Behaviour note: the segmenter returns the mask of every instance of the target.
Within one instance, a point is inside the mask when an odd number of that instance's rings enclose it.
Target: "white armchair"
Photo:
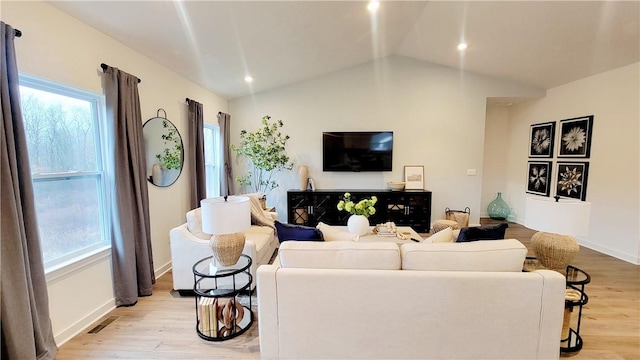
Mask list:
[[[202,232],[200,208],[187,212],[187,222],[170,230],[170,241],[173,277],[173,288],[183,295],[193,293],[194,279],[192,268],[196,262],[212,254],[209,242],[211,235]],[[245,233],[246,238],[243,253],[251,257],[252,263],[250,270],[253,280],[251,291],[256,287],[256,271],[259,266],[268,263],[279,244],[272,227],[266,226],[252,225]],[[270,219],[277,220],[277,213],[264,212]]]

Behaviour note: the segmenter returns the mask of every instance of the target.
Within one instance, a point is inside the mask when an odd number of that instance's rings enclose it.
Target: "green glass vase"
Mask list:
[[[498,192],[496,198],[489,204],[487,208],[487,212],[490,218],[498,220],[503,220],[507,219],[507,218],[510,213],[510,208],[508,204],[502,199],[501,192]]]

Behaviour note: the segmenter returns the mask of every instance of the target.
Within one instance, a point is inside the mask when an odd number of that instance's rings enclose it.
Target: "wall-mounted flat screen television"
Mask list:
[[[393,135],[393,131],[371,131],[367,132],[323,132],[323,171],[352,171],[356,172],[367,171],[392,171]]]

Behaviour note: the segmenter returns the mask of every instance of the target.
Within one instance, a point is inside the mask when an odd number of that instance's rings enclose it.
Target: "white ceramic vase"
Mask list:
[[[301,165],[298,170],[299,182],[299,190],[306,190],[307,188],[309,175],[308,172],[308,167],[304,165]]]
[[[162,186],[163,184],[163,173],[161,165],[158,163],[152,165],[152,176],[153,184],[157,186]]]
[[[351,233],[356,234],[361,236],[366,234],[369,230],[369,222],[368,218],[363,215],[351,215],[348,220],[347,225],[348,231]]]

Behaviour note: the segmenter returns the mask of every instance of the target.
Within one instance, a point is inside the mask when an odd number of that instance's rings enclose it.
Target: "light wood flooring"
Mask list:
[[[172,274],[170,272],[158,279],[152,296],[141,298],[136,306],[116,309],[88,329],[61,346],[56,359],[258,359],[260,354],[255,294],[253,304],[256,320],[249,331],[237,338],[222,342],[207,342],[200,339],[195,333],[195,321],[194,298],[181,297],[172,291]],[[640,267],[583,247],[572,264],[591,274],[591,283],[586,286],[589,302],[584,308],[581,332],[585,347],[579,352],[561,357],[576,359],[640,359]],[[517,238],[529,247],[532,231],[517,224],[510,224],[506,238]],[[110,324],[97,333],[89,335],[88,331],[107,319],[113,320]],[[489,219],[482,219],[483,224],[493,222]],[[249,301],[247,296],[241,301]]]

